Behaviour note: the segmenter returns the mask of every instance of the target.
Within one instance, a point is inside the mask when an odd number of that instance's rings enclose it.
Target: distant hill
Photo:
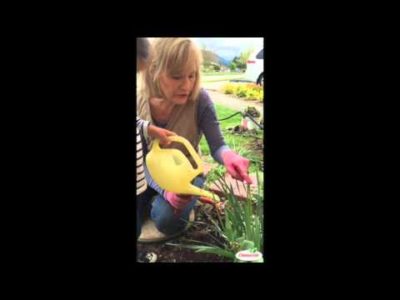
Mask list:
[[[219,60],[220,64],[224,65],[228,67],[230,65],[231,61],[232,60],[228,60],[224,58],[218,56],[219,58]]]
[[[207,50],[202,50],[203,57],[204,63],[211,62],[215,63],[220,65],[229,66],[231,61],[230,61],[219,56],[215,53],[211,51]]]

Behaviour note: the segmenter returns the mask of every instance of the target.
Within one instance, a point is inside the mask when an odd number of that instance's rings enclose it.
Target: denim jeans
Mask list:
[[[145,213],[150,209],[150,216],[159,231],[167,235],[172,235],[184,229],[189,219],[190,213],[199,197],[197,196],[192,197],[192,199],[178,217],[174,212],[173,207],[164,198],[151,188],[149,187],[146,192],[137,197],[136,210],[137,208],[137,229],[136,227],[137,238],[140,236],[142,224],[143,224]],[[206,179],[202,176],[200,176],[195,178],[193,185],[202,188]],[[150,201],[154,198],[153,202]]]

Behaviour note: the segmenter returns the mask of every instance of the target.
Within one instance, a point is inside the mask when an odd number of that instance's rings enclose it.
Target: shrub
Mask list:
[[[260,86],[256,84],[251,83],[249,84],[237,84],[227,83],[223,88],[223,92],[226,94],[233,94],[237,96],[238,97],[243,98],[247,100],[254,100],[263,101],[263,88]]]
[[[234,94],[235,92],[235,85],[231,84],[226,84],[223,88],[224,93],[227,94]]]

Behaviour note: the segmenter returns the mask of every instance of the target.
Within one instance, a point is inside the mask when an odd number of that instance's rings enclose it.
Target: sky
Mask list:
[[[202,50],[204,45],[208,51],[209,50],[214,52],[218,55],[228,60],[232,60],[235,56],[239,56],[242,51],[252,48],[255,50],[263,48],[263,38],[210,38],[196,38],[192,37],[191,39],[197,43]]]
[[[201,47],[206,46],[206,49],[214,52],[218,55],[226,59],[231,60],[236,56],[239,56],[242,51],[252,48],[255,50],[263,48],[263,38],[191,38]]]

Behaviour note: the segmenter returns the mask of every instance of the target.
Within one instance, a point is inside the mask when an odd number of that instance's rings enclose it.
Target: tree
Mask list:
[[[241,69],[245,69],[246,67],[246,63],[243,63],[242,59],[239,57],[235,56],[233,60],[233,64],[234,62],[236,66],[236,68]]]
[[[240,60],[242,64],[246,65],[247,61],[249,58],[251,54],[254,50],[253,48],[248,48],[250,49],[247,49],[240,54]]]
[[[230,69],[231,71],[235,71],[237,68],[237,66],[235,62],[231,62],[230,67]]]
[[[251,54],[254,50],[253,48],[249,48],[240,53],[240,55],[234,57],[233,62],[234,63],[236,64],[236,68],[243,70],[245,70],[247,62]]]

